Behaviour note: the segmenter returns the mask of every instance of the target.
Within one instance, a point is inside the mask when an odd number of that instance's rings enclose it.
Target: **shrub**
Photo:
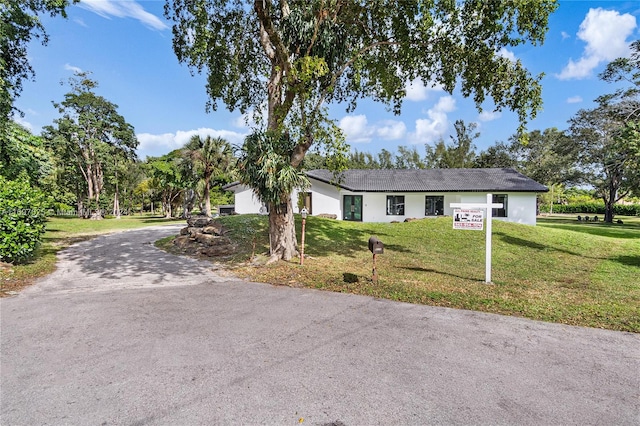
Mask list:
[[[12,263],[23,261],[31,257],[38,246],[45,229],[47,203],[45,195],[40,191],[30,186],[27,178],[21,177],[15,181],[9,181],[0,175],[0,261]]]

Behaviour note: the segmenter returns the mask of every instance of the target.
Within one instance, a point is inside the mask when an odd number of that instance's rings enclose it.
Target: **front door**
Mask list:
[[[362,221],[362,195],[344,195],[343,200],[343,212],[344,212],[343,216],[344,220],[351,221]]]

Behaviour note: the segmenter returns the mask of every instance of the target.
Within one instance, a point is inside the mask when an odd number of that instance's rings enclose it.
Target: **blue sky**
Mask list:
[[[37,134],[59,116],[51,102],[62,100],[69,87],[59,84],[72,76],[75,70],[90,71],[99,84],[98,93],[119,106],[119,111],[135,128],[140,143],[138,156],[161,155],[180,147],[194,134],[220,136],[239,145],[249,130],[239,112],[229,112],[222,108],[209,114],[204,110],[207,100],[204,75],[193,75],[187,66],[179,64],[172,50],[170,24],[163,16],[163,0],[84,0],[68,9],[68,19],[43,17],[43,22],[50,37],[49,44],[43,47],[37,42],[30,45],[29,58],[36,73],[35,82],[27,81],[16,106],[26,114],[17,120]],[[611,60],[629,54],[628,44],[639,36],[640,1],[563,1],[551,17],[545,45],[525,46],[502,52],[507,57],[520,59],[533,74],[543,73],[543,109],[527,129],[567,128],[567,121],[580,109],[593,107],[595,97],[613,90],[612,86],[599,80],[597,76]],[[394,151],[400,145],[415,146],[423,153],[425,144],[432,144],[441,138],[448,140],[457,119],[478,123],[481,136],[476,141],[478,152],[500,141],[505,141],[517,130],[517,116],[510,112],[479,114],[470,100],[455,92],[451,96],[444,91],[409,82],[401,116],[387,111],[385,105],[363,99],[354,112],[347,114],[344,107],[332,104],[330,112],[344,130],[352,149],[376,153],[383,148]]]

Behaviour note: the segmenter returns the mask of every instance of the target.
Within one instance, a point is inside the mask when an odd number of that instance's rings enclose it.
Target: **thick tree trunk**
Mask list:
[[[210,189],[210,184],[209,179],[206,179],[205,184],[204,193],[203,197],[205,202],[205,214],[208,218],[212,216],[211,210]]]
[[[613,196],[610,192],[609,197],[603,197],[603,198],[605,202],[605,214],[604,221],[607,223],[613,223],[614,213],[615,196]]]
[[[272,263],[279,260],[289,260],[298,255],[297,241],[295,227],[293,208],[290,197],[285,202],[279,205],[275,204],[270,204],[269,221],[270,249],[270,253],[271,257],[268,263]]]
[[[121,217],[120,209],[119,204],[119,195],[117,189],[114,195],[113,214],[116,218],[116,219],[120,219]]]

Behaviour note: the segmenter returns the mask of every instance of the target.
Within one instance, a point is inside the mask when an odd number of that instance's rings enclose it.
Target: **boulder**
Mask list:
[[[213,246],[201,248],[199,252],[200,254],[205,255],[211,257],[231,255],[235,252],[235,247],[231,245],[220,245],[218,246]]]
[[[420,220],[422,219],[416,218],[407,218],[403,221],[406,222],[411,222]]]
[[[213,223],[209,225],[202,228],[202,233],[207,234],[215,235],[218,236],[223,235],[223,232],[222,225],[218,223]]]
[[[187,220],[187,223],[189,227],[203,228],[213,223],[213,219],[206,216],[193,216]]]
[[[222,236],[224,232],[221,224],[216,222],[212,219],[204,216],[196,216],[187,220],[188,226],[181,229],[180,234],[174,239],[173,244],[183,253],[192,255],[199,254],[212,257],[229,255],[234,253],[236,249],[229,238]]]
[[[322,214],[315,215],[315,216],[323,218],[332,219],[337,219],[337,215],[336,214],[320,213]]]
[[[206,246],[211,246],[230,245],[231,243],[229,239],[224,237],[208,234],[197,234],[194,240],[199,243]]]

